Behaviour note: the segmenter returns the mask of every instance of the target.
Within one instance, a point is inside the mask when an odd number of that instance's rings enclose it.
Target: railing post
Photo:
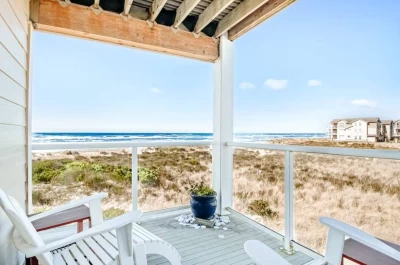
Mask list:
[[[134,146],[133,148],[132,146],[132,210],[137,210],[138,208],[138,148]]]
[[[228,38],[228,34],[223,34],[220,38],[220,57],[214,62],[214,87],[213,110],[213,136],[212,159],[212,178],[213,188],[218,192],[217,199],[217,214],[230,214],[225,208],[232,207],[233,179],[233,164],[232,147],[224,144],[233,141],[233,43]]]
[[[294,174],[293,155],[292,151],[285,151],[285,186],[284,190],[285,194],[285,230],[284,245],[284,249],[288,254],[292,254],[293,250],[290,242],[294,239]]]

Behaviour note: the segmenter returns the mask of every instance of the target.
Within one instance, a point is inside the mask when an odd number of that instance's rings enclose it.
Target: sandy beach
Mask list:
[[[400,243],[400,232],[398,228],[400,224],[400,162],[391,160],[358,158],[295,153],[295,237],[298,242],[308,247],[322,252],[325,246],[326,230],[317,223],[320,216],[330,216],[360,227],[378,237]],[[103,203],[105,217],[112,217],[130,209],[131,205],[131,155],[129,150],[114,150],[43,152],[33,154],[34,166],[33,172],[34,188],[33,194],[35,211],[42,211],[70,200],[96,192],[105,191],[110,195]],[[139,154],[139,208],[148,211],[188,204],[190,195],[184,189],[190,182],[199,181],[211,182],[212,169],[211,164],[211,150],[207,147],[175,147],[173,148],[142,148]],[[234,153],[234,209],[243,213],[277,231],[283,232],[284,224],[284,152],[260,150],[236,149]],[[373,143],[331,142],[324,139],[280,139],[270,143],[376,149],[400,149],[400,144],[384,143]]]

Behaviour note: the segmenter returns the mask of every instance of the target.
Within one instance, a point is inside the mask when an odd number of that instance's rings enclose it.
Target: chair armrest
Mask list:
[[[71,201],[65,204],[45,212],[31,216],[29,219],[31,222],[54,214],[85,204],[92,203],[96,201],[99,201],[104,198],[108,196],[108,194],[106,193],[96,193],[96,194],[76,200]]]
[[[14,242],[17,248],[22,252],[29,258],[35,256],[40,255],[55,249],[60,248],[87,238],[95,236],[113,230],[123,227],[132,223],[138,220],[143,213],[140,211],[132,211],[115,218],[114,218],[96,226],[83,231],[83,232],[75,234],[66,238],[56,241],[40,247],[33,247],[25,242],[21,243],[19,234],[14,232]]]
[[[390,257],[400,262],[400,252],[384,243],[376,238],[361,230],[357,228],[343,222],[327,217],[320,217],[320,222],[329,228],[334,230],[344,235],[369,247]]]

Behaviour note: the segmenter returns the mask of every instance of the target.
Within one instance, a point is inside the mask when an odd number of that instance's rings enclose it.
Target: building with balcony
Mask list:
[[[393,139],[397,142],[399,141],[400,137],[400,120],[398,120],[393,122]]]
[[[328,134],[331,140],[346,141],[364,141],[373,142],[382,141],[383,137],[381,131],[382,127],[380,119],[377,117],[370,118],[358,118],[336,119],[332,120],[329,130]]]
[[[389,142],[390,141],[393,139],[393,134],[394,130],[393,125],[393,120],[382,120],[381,123],[381,133],[385,141]]]

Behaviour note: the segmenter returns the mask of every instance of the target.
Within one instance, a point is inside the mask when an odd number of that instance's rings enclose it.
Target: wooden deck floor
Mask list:
[[[227,226],[229,230],[217,229],[197,229],[186,227],[179,225],[175,219],[176,215],[141,222],[140,224],[145,228],[175,246],[181,255],[183,265],[209,265],[213,264],[224,265],[228,265],[233,264],[238,265],[253,264],[246,254],[243,247],[245,241],[251,239],[256,239],[263,242],[272,248],[293,265],[302,265],[310,262],[312,258],[300,252],[290,255],[281,251],[282,242],[275,238],[269,235],[250,223],[244,221],[235,214],[230,214],[231,223]],[[170,263],[161,256],[153,255],[148,258],[148,265],[166,265]],[[221,234],[225,238],[220,238]]]

